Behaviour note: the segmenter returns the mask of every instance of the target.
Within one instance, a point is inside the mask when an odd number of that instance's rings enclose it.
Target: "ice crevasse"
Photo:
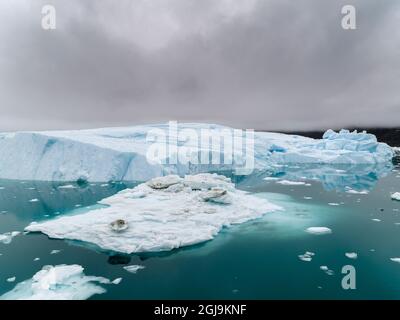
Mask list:
[[[231,170],[238,166],[237,163],[218,165],[196,165],[179,163],[167,165],[149,162],[146,156],[148,149],[152,142],[148,142],[148,133],[156,129],[165,132],[164,141],[167,146],[170,142],[171,135],[177,135],[183,130],[189,129],[199,133],[204,129],[213,130],[232,129],[221,125],[207,124],[185,123],[178,125],[177,132],[170,132],[167,124],[81,130],[0,133],[0,178],[7,179],[53,181],[91,181],[95,182],[106,181],[145,181],[152,178],[169,174],[183,175],[214,170]],[[350,132],[344,129],[337,133],[329,129],[320,140],[301,136],[267,132],[254,132],[254,168],[262,170],[279,165],[299,163],[316,164],[374,164],[390,162],[394,155],[394,150],[386,144],[378,142],[374,135],[363,132]],[[219,150],[213,150],[213,146],[201,146],[197,152],[224,152],[223,148]],[[193,141],[182,141],[175,137],[171,137],[177,139],[179,146],[193,147]],[[168,163],[170,154],[165,156]],[[241,151],[234,148],[233,153]]]

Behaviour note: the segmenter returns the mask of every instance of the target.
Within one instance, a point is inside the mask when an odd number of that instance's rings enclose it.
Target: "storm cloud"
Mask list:
[[[334,0],[330,1],[310,0],[291,1],[287,0],[83,0],[5,0],[0,2],[0,131],[83,128],[163,122],[171,120],[220,123],[242,128],[277,130],[302,130],[351,127],[400,126],[400,2],[396,0]],[[355,5],[357,12],[357,30],[344,30],[341,26],[341,7],[348,4]],[[41,26],[41,9],[44,4],[53,4],[57,14],[57,30],[43,30]]]

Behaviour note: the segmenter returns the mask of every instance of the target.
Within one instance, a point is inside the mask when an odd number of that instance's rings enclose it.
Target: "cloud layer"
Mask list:
[[[172,121],[215,122],[245,128],[276,130],[323,129],[330,127],[363,126],[400,126],[400,2],[396,0],[377,1],[373,0],[332,1],[308,0],[297,1],[283,0],[153,0],[84,0],[36,0],[7,0],[0,3],[0,131],[96,127]],[[41,7],[45,4],[53,4],[57,11],[57,30],[45,31],[41,28]],[[347,4],[353,4],[357,10],[357,30],[342,30],[341,25],[341,7]]]

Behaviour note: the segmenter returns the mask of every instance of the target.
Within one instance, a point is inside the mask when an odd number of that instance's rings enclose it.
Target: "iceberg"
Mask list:
[[[211,144],[199,145],[198,140],[188,139],[182,133],[193,133],[200,137],[203,129],[213,132],[237,132],[231,128],[213,124],[184,123],[176,126],[176,130],[170,130],[170,125],[165,124],[82,130],[0,133],[0,152],[2,159],[0,163],[0,178],[18,180],[98,182],[121,181],[146,181],[152,178],[171,174],[182,175],[203,172],[240,169],[243,165],[243,153],[248,151],[248,146],[233,147],[234,160],[220,165],[192,161],[184,162],[173,162],[177,155],[177,149],[186,151],[191,159],[200,159],[204,152],[222,157],[226,154],[225,145],[221,148],[216,148]],[[328,130],[320,140],[294,135],[266,132],[254,132],[253,147],[254,169],[263,170],[289,164],[368,164],[391,163],[395,150],[384,143],[379,143],[374,135],[362,132],[343,130],[339,132]],[[154,144],[154,132],[161,132],[157,142],[172,151],[162,155],[163,163],[150,161],[148,155],[151,148]]]
[[[95,294],[101,294],[107,291],[97,284],[108,284],[113,283],[108,279],[103,277],[87,276],[83,273],[84,269],[81,265],[62,265],[52,266],[45,266],[30,279],[23,281],[15,286],[12,290],[0,296],[0,300],[85,300]]]
[[[230,179],[216,174],[205,173],[194,175],[188,175],[183,178],[172,175],[154,179],[130,189],[126,189],[99,202],[102,207],[79,214],[63,216],[39,223],[32,223],[24,229],[30,232],[40,232],[47,234],[50,238],[76,240],[95,245],[104,250],[130,254],[140,252],[168,251],[177,248],[196,244],[213,239],[218,234],[222,228],[245,222],[281,208],[260,197],[236,189]],[[125,227],[116,229],[114,225],[116,221]]]

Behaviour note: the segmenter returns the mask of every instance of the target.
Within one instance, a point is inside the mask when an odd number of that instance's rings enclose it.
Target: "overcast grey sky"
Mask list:
[[[81,128],[163,122],[170,120],[221,123],[237,127],[276,130],[321,129],[351,126],[400,126],[400,0],[328,0],[117,0],[0,0],[0,131]],[[46,31],[41,28],[41,9],[43,4],[53,4],[57,11],[57,30]],[[344,30],[341,26],[341,7],[348,3],[357,8],[357,30]]]

